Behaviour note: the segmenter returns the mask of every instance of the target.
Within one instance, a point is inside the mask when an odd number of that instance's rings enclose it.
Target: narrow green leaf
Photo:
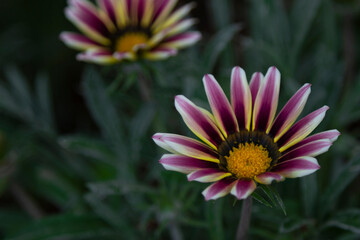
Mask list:
[[[257,201],[262,204],[268,207],[272,208],[273,206],[265,199],[260,195],[257,193],[253,192],[251,196]]]

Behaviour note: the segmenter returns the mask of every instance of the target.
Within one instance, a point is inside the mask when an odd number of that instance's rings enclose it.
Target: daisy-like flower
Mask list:
[[[101,64],[112,64],[124,60],[135,60],[139,58],[144,58],[152,60],[160,60],[176,54],[178,50],[193,44],[199,40],[201,36],[199,32],[193,31],[186,31],[195,23],[195,19],[184,19],[195,4],[188,4],[174,11],[177,0],[97,0],[97,6],[86,0],[69,0],[69,5],[65,11],[67,18],[77,27],[81,30],[83,34],[68,32],[61,33],[60,37],[65,44],[72,48],[82,51],[76,59]]]
[[[254,73],[249,85],[244,70],[236,66],[232,71],[231,80],[231,104],[228,100],[221,87],[212,75],[205,75],[203,81],[212,113],[197,106],[185,97],[180,95],[175,97],[175,106],[189,128],[202,142],[191,138],[179,135],[166,133],[158,133],[153,136],[155,143],[173,154],[164,154],[159,161],[166,169],[186,173],[189,181],[214,182],[202,192],[206,200],[216,199],[230,193],[240,199],[245,199],[255,190],[258,183],[267,185],[274,181],[282,181],[286,178],[292,178],[301,177],[312,173],[321,168],[314,157],[327,151],[340,134],[337,130],[324,131],[308,137],[311,132],[317,127],[324,117],[329,107],[325,106],[311,113],[294,123],[302,111],[310,93],[310,84],[306,84],[300,88],[286,104],[275,118],[278,102],[280,82],[280,72],[274,67],[270,67],[265,77],[260,73]]]

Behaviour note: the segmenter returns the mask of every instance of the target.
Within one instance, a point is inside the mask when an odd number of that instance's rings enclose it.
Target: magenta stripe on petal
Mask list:
[[[282,152],[288,148],[292,146],[302,140],[312,132],[320,123],[324,117],[326,112],[329,108],[328,106],[325,106],[309,114],[300,120],[296,123],[279,139],[277,143],[280,148],[280,152]]]
[[[270,172],[266,172],[264,173],[259,175],[255,177],[255,180],[258,182],[262,184],[270,185],[274,180],[278,182],[283,180],[284,178],[280,175],[276,173]]]
[[[234,111],[238,124],[240,130],[245,129],[250,130],[250,125],[252,110],[252,102],[250,89],[248,84],[244,70],[239,67],[234,67],[232,71],[231,78],[231,101]]]
[[[232,133],[239,131],[236,119],[234,113],[228,100],[225,94],[218,83],[212,75],[208,74],[203,77],[203,82],[208,100],[216,121],[218,125],[223,131],[224,135],[226,136]]]
[[[305,105],[307,100],[310,93],[310,84],[305,84],[304,86],[297,91],[294,95],[286,104],[280,112],[276,118],[272,126],[270,131],[270,135],[274,136],[276,142],[285,132],[287,131],[296,120],[297,118],[301,113]]]
[[[214,182],[229,176],[232,174],[215,168],[210,168],[208,169],[201,169],[191,173],[187,176],[189,182],[190,181],[209,182]]]
[[[164,168],[168,170],[175,171],[187,174],[200,169],[218,168],[218,164],[211,162],[197,159],[189,157],[173,154],[164,154],[160,160],[159,161],[164,167]]]
[[[280,72],[274,67],[270,67],[265,77],[264,83],[261,85],[255,101],[254,111],[253,116],[254,116],[253,123],[253,130],[266,131],[267,133],[271,125],[276,112],[278,102],[280,82]]]
[[[106,26],[102,20],[98,17],[98,13],[93,11],[96,11],[89,6],[91,6],[88,2],[80,1],[75,1],[78,2],[76,5],[72,5],[75,7],[70,8],[70,11],[84,23],[93,29],[94,29],[103,35],[106,36],[110,33],[109,32]]]
[[[297,148],[308,143],[313,142],[319,140],[325,140],[327,139],[331,141],[332,142],[336,141],[340,133],[338,130],[330,130],[322,132],[310,136],[304,139],[291,147],[284,152],[284,154]]]
[[[140,23],[144,15],[145,8],[146,2],[144,2],[149,0],[137,0],[139,1],[138,6],[138,10],[137,14],[138,18],[138,20]]]
[[[67,32],[62,32],[60,35],[60,39],[68,45],[72,47],[77,48],[86,49],[92,47],[101,47],[101,45],[85,36],[77,33]]]
[[[259,72],[255,72],[252,76],[249,87],[250,87],[251,94],[252,98],[252,106],[256,105],[255,104],[255,101],[256,97],[264,78],[263,74]]]
[[[195,105],[185,97],[179,95],[175,97],[175,106],[178,111],[181,115],[184,121],[191,130],[200,138],[208,143],[212,145],[212,147],[217,148],[217,146],[223,142],[223,138],[219,130],[216,125],[211,118],[204,113]]]
[[[309,157],[301,157],[299,158],[282,162],[278,164],[271,169],[271,171],[279,174],[283,176],[284,177],[291,178],[300,177],[311,174],[320,168],[315,158]]]
[[[218,154],[213,149],[206,145],[194,139],[187,137],[175,134],[162,133],[158,133],[153,136],[154,140],[162,142],[171,148],[176,152],[187,156],[201,159],[205,160],[209,160],[218,162]]]
[[[226,178],[214,183],[205,189],[202,193],[205,198],[206,201],[211,200],[213,200],[222,197],[226,195],[230,192],[232,188],[235,183],[235,180],[232,178]]]
[[[287,153],[280,158],[279,161],[280,162],[304,156],[309,156],[314,157],[328,151],[328,150],[332,144],[330,140],[326,139],[327,140],[319,140],[305,144]]]
[[[251,195],[256,188],[256,183],[252,180],[246,180],[240,179],[238,180],[237,180],[231,191],[232,194],[240,200],[242,199],[246,199],[249,195]]]
[[[113,23],[115,26],[117,22],[116,19],[116,18],[114,6],[114,2],[111,0],[98,0],[99,2],[99,4],[107,15],[108,15],[110,19]]]

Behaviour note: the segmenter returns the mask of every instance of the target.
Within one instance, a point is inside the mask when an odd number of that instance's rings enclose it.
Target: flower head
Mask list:
[[[321,168],[314,157],[327,151],[340,134],[337,130],[331,130],[308,136],[320,123],[329,107],[324,106],[295,122],[302,111],[310,93],[310,84],[306,84],[298,90],[275,117],[278,103],[280,80],[280,72],[274,67],[270,67],[265,77],[260,73],[254,73],[249,85],[244,71],[238,67],[234,67],[231,76],[231,103],[227,98],[220,86],[212,75],[205,75],[203,81],[212,113],[199,107],[183,96],[175,96],[175,106],[189,128],[201,141],[180,135],[164,133],[158,133],[153,136],[153,140],[161,147],[172,153],[163,155],[160,162],[166,169],[186,173],[189,181],[214,182],[202,192],[206,200],[218,198],[230,193],[240,199],[245,199],[256,189],[257,183],[270,185],[272,181],[282,181],[286,178],[292,178],[301,177],[312,173]]]
[[[67,18],[77,27],[81,30],[83,34],[68,32],[61,33],[60,38],[70,47],[74,48],[83,52],[76,57],[80,60],[102,64],[111,64],[125,60],[135,60],[139,58],[144,58],[152,60],[156,60],[163,59],[176,54],[178,49],[186,47],[193,44],[199,40],[201,36],[199,32],[191,31],[186,31],[195,23],[195,19],[183,19],[193,7],[193,4],[188,4],[174,11],[177,0],[97,0],[97,6],[86,0],[69,0],[69,5],[65,11]]]

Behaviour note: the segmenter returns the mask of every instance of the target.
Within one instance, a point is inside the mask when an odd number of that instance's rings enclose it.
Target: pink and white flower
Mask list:
[[[311,132],[318,126],[323,119],[328,108],[324,106],[302,118],[296,122],[304,107],[310,93],[310,84],[303,85],[289,100],[276,116],[280,85],[280,72],[274,67],[270,67],[265,77],[260,73],[254,73],[249,85],[244,70],[239,67],[234,67],[231,76],[231,101],[229,101],[218,83],[213,76],[208,74],[204,76],[203,81],[212,113],[197,106],[185,97],[180,95],[175,97],[175,106],[188,127],[201,141],[179,135],[166,133],[156,133],[153,137],[154,142],[172,154],[164,154],[160,160],[165,169],[185,173],[189,181],[214,182],[202,192],[206,200],[216,199],[230,193],[239,199],[244,199],[251,195],[256,188],[257,184],[270,184],[274,181],[282,181],[286,178],[292,178],[301,177],[312,173],[319,169],[320,167],[315,157],[327,151],[340,134],[337,130],[329,130],[310,136]]]

